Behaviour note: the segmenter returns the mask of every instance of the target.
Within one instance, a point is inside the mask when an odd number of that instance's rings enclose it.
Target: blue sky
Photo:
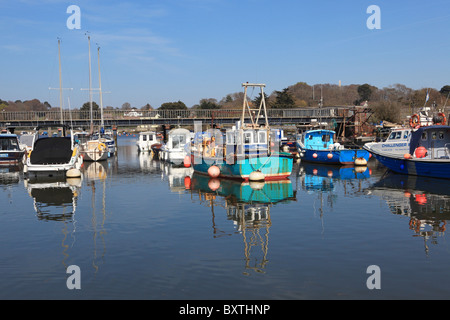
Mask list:
[[[89,99],[88,92],[80,89],[88,87],[88,41],[85,33],[89,31],[91,38],[92,72],[93,87],[98,89],[97,44],[100,48],[102,84],[104,106],[120,107],[125,101],[138,109],[149,102],[155,109],[165,102],[182,100],[189,108],[203,98],[214,98],[219,100],[228,94],[242,91],[241,82],[259,82],[267,84],[266,93],[270,93],[301,81],[310,84],[326,83],[359,84],[367,83],[380,87],[401,83],[414,89],[429,87],[439,89],[450,82],[449,48],[450,14],[447,0],[418,1],[414,0],[389,1],[375,0],[321,0],[313,1],[285,0],[156,0],[142,1],[91,0],[73,1],[47,0],[0,0],[0,56],[2,75],[0,79],[0,98],[4,100],[24,100],[36,98],[42,101],[49,101],[52,106],[59,107],[59,92],[48,87],[59,87],[58,68],[58,46],[57,39],[61,37],[62,75],[64,88],[74,88],[63,92],[65,108],[69,97],[72,108],[78,108]],[[381,13],[381,29],[367,29],[366,22],[371,15],[365,12],[370,5],[378,5]],[[68,29],[66,23],[71,14],[66,12],[69,5],[78,5],[81,11],[81,29]]]

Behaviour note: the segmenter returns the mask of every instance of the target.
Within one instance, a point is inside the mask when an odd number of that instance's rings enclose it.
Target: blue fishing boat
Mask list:
[[[346,148],[337,142],[334,141],[335,131],[323,129],[318,129],[314,130],[309,130],[305,132],[304,136],[297,140],[301,160],[309,162],[313,162],[327,164],[356,165],[366,165],[370,155],[368,151],[361,149],[354,149]]]
[[[191,162],[195,172],[213,177],[227,178],[245,180],[266,180],[283,179],[289,177],[292,171],[293,163],[293,158],[291,154],[286,152],[280,152],[277,148],[273,138],[273,133],[270,128],[267,116],[263,90],[264,84],[254,84],[244,83],[244,100],[241,119],[232,129],[226,131],[225,142],[221,133],[216,131],[217,134],[194,145],[191,155]],[[247,87],[259,87],[261,91],[261,102],[258,108],[251,108],[247,100]],[[265,119],[265,124],[258,124],[259,119]],[[246,114],[248,114],[249,123],[245,123]]]
[[[365,145],[364,148],[373,154],[378,161],[389,169],[395,172],[404,174],[450,179],[450,126],[444,125],[432,125],[419,128],[411,131],[409,148],[409,152],[404,154],[395,154],[374,149],[369,145]]]

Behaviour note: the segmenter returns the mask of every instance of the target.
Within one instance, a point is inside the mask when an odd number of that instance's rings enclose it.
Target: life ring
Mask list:
[[[99,149],[102,151],[106,150],[107,147],[106,146],[104,143],[100,143],[99,145]]]
[[[415,129],[415,128],[419,128],[420,126],[420,118],[418,114],[415,114],[411,116],[410,121],[409,123],[411,127]]]
[[[435,125],[446,125],[447,123],[447,119],[444,113],[440,112],[442,113],[438,113],[437,116],[438,117],[442,119],[440,122],[434,121],[433,121]]]

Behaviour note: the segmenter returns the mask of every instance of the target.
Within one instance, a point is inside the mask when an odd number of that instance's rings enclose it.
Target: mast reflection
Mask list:
[[[211,206],[213,233],[214,237],[219,237],[227,234],[219,229],[215,222],[215,208],[220,207],[226,210],[227,219],[233,222],[235,228],[238,233],[242,234],[244,246],[245,269],[257,272],[263,272],[268,260],[269,230],[272,224],[270,212],[272,206],[283,202],[296,201],[296,194],[292,187],[291,181],[287,179],[277,181],[255,182],[243,182],[225,179],[212,179],[206,176],[194,173],[188,181],[185,180],[185,188],[192,191],[190,192],[198,194],[200,204]],[[261,249],[257,258],[258,253],[257,248]],[[243,274],[249,275],[247,271]]]

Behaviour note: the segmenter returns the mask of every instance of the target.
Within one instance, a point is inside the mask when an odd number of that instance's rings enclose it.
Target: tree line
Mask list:
[[[409,88],[402,84],[395,84],[381,89],[366,83],[361,85],[353,84],[344,86],[333,84],[321,84],[309,85],[304,82],[299,82],[279,91],[275,90],[270,95],[264,94],[267,108],[279,109],[336,106],[366,106],[374,112],[374,121],[385,120],[393,122],[400,122],[404,114],[412,114],[425,105],[435,108],[442,108],[446,106],[450,93],[450,85],[445,85],[439,90],[432,88],[424,88],[416,90]],[[194,109],[241,109],[244,98],[244,92],[229,93],[220,100],[213,98],[204,98],[190,108]],[[27,100],[5,101],[0,98],[0,111],[39,111],[58,110],[58,107],[54,108],[47,101],[42,102],[37,99]],[[105,107],[106,110],[129,110],[133,109],[148,110],[176,110],[189,109],[184,102],[180,101],[162,103],[158,108],[153,108],[149,103],[139,108],[132,108],[129,102],[122,103],[122,108],[109,106]],[[259,106],[262,98],[260,92],[258,95],[247,97],[251,104]],[[82,110],[90,110],[90,105],[88,101],[78,109]],[[98,111],[99,105],[93,101],[93,109]]]

